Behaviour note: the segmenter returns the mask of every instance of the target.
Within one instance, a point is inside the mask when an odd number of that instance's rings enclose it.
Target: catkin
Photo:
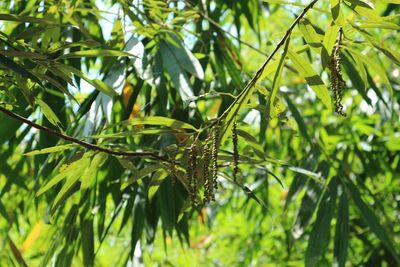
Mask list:
[[[238,143],[237,126],[236,121],[235,121],[232,128],[232,134],[233,152],[233,161],[234,165],[233,170],[233,178],[236,183],[237,180],[237,176],[239,172],[239,165],[238,167],[239,161]]]
[[[345,85],[345,81],[344,81],[341,69],[341,60],[340,51],[342,40],[343,32],[341,27],[339,32],[339,36],[336,44],[333,50],[331,58],[328,66],[330,70],[331,74],[331,89],[333,93],[334,97],[334,101],[335,107],[337,113],[342,116],[347,116],[343,109],[342,100],[343,92]]]
[[[196,171],[197,163],[197,149],[196,144],[197,143],[193,142],[189,149],[189,156],[188,160],[187,173],[188,187],[189,195],[192,201],[193,205],[195,205],[196,207],[197,201],[197,190],[198,192],[197,185]]]
[[[219,135],[219,127],[217,126],[213,128],[212,145],[211,159],[212,163],[212,174],[213,186],[216,191],[218,188],[217,175],[218,177],[218,161],[217,163],[218,157]],[[213,194],[212,198],[213,202],[215,200],[215,196]]]
[[[210,168],[211,150],[210,143],[211,139],[209,135],[205,141],[203,159],[203,166],[204,186],[204,202],[207,203],[211,201],[213,193],[213,181],[211,176],[210,175],[210,171],[209,166]]]

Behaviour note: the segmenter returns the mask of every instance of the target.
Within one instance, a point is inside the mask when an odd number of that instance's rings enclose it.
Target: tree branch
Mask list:
[[[167,158],[160,156],[155,153],[151,152],[139,152],[119,151],[106,148],[86,142],[70,136],[64,134],[35,123],[5,108],[0,106],[0,111],[9,116],[19,121],[48,134],[79,145],[90,150],[102,152],[109,154],[118,156],[135,157],[148,157],[162,161],[169,162]]]

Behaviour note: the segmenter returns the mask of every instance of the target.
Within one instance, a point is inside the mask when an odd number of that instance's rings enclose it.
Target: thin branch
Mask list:
[[[169,162],[167,158],[160,156],[155,153],[151,152],[136,152],[122,151],[118,151],[103,147],[83,141],[56,131],[41,125],[35,123],[7,109],[0,106],[0,111],[9,116],[19,121],[48,134],[79,145],[90,150],[104,152],[108,154],[119,156],[134,157],[148,157],[162,161]]]
[[[314,0],[308,5],[307,5],[301,13],[295,20],[288,29],[283,37],[272,52],[261,66],[253,77],[244,88],[238,95],[233,102],[230,107],[225,110],[218,119],[214,122],[212,126],[216,125],[214,124],[219,124],[222,119],[228,114],[230,110],[239,100],[242,95],[250,88],[255,85],[259,78],[262,74],[265,68],[268,64],[273,58],[278,51],[280,47],[284,44],[290,35],[294,28],[304,16],[315,4],[318,0]]]

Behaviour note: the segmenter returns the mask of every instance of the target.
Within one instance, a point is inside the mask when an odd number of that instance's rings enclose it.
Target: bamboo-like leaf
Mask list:
[[[175,45],[171,43],[166,43],[166,44],[177,60],[180,64],[182,68],[183,68],[190,73],[196,76],[197,78],[202,79],[204,78],[204,72],[202,67],[200,63],[196,57],[192,54],[190,50],[186,48],[178,38],[174,35],[170,34],[170,36],[179,46]]]
[[[335,238],[334,247],[334,259],[337,267],[344,267],[346,262],[347,257],[347,253],[349,238],[349,205],[346,193],[342,192],[339,202],[338,209],[338,214],[336,222]]]
[[[85,153],[80,159],[75,161],[68,165],[64,165],[64,167],[60,168],[60,173],[55,176],[48,182],[43,186],[42,186],[36,194],[38,196],[42,194],[47,191],[65,178],[68,177],[70,181],[75,181],[79,179],[79,178],[83,173],[87,166],[89,166],[90,162],[90,153]]]
[[[67,54],[61,55],[58,59],[76,58],[87,57],[138,57],[134,55],[123,51],[113,50],[97,49],[93,49],[91,50],[87,50],[71,52]]]
[[[148,191],[148,198],[150,202],[151,202],[154,196],[157,192],[161,184],[169,174],[166,170],[162,169],[160,169],[155,172],[151,179],[150,185]]]
[[[160,126],[164,126],[168,127],[172,129],[187,129],[195,131],[198,131],[194,126],[188,123],[173,119],[165,117],[157,116],[148,116],[150,117],[135,118],[128,120],[122,122],[118,124],[110,126],[110,127],[114,127],[118,125],[121,125],[125,127],[129,126],[146,125]]]
[[[269,117],[271,113],[271,109],[273,109],[275,105],[275,99],[279,89],[280,82],[287,53],[289,44],[290,42],[290,38],[288,38],[285,43],[284,51],[283,52],[279,60],[279,64],[276,71],[273,79],[271,95],[270,93],[267,103],[267,113]]]
[[[41,110],[50,123],[57,127],[62,128],[62,123],[54,112],[45,102],[38,98],[35,99],[37,105],[38,103],[41,108]]]
[[[346,4],[355,12],[370,19],[377,18],[379,18],[380,17],[371,6],[366,3],[366,2],[358,0],[344,0],[345,5]]]
[[[43,18],[39,18],[35,17],[21,15],[9,14],[0,14],[0,20],[8,21],[12,21],[28,23],[47,24],[49,24],[54,25],[56,22],[52,20]]]
[[[83,73],[79,70],[72,67],[68,65],[64,65],[58,64],[56,66],[63,70],[67,72],[72,73],[83,79],[90,84],[103,93],[111,97],[116,96],[118,96],[118,93],[108,85],[104,82],[98,79],[93,79],[93,80],[89,78]]]
[[[331,24],[326,31],[323,42],[323,46],[321,52],[322,66],[324,70],[328,64],[329,63],[331,54],[336,41],[339,28],[336,24]]]
[[[386,86],[390,94],[393,95],[393,89],[388,77],[385,71],[382,67],[380,63],[373,60],[370,57],[366,56],[359,52],[353,49],[346,47],[346,51],[347,50],[352,54],[354,58],[357,58],[363,62],[365,66],[367,66],[368,69],[373,71],[377,74],[378,74],[382,81]]]
[[[42,82],[33,74],[28,70],[22,66],[16,63],[12,60],[0,54],[0,64],[1,64],[9,68],[15,72],[26,78],[28,78],[35,82],[36,82],[43,87]]]
[[[160,50],[163,62],[165,67],[170,75],[172,82],[178,91],[181,97],[183,102],[188,102],[194,95],[188,78],[185,72],[182,68],[177,58],[172,52],[168,46],[168,44],[161,40],[160,45]]]
[[[156,164],[150,165],[145,167],[137,172],[132,174],[127,181],[124,182],[121,186],[121,190],[123,190],[130,185],[134,183],[140,179],[148,175],[153,172],[164,168],[164,165],[158,163]]]
[[[299,22],[298,26],[302,35],[309,46],[315,51],[319,54],[321,53],[321,46],[322,48],[321,40],[320,36],[317,33],[310,22],[307,19],[303,19]]]
[[[94,238],[93,219],[91,218],[87,219],[81,218],[80,228],[81,236],[81,245],[82,249],[83,259],[84,266],[88,266],[89,267],[94,266],[94,259],[95,255],[94,250]]]
[[[91,161],[89,166],[85,171],[82,176],[81,181],[81,187],[80,185],[81,190],[84,190],[90,187],[94,180],[96,174],[99,169],[105,162],[108,158],[108,154],[103,152],[100,152],[95,155]]]
[[[308,245],[305,256],[305,266],[308,267],[316,266],[320,258],[324,253],[329,243],[330,235],[330,229],[331,221],[333,217],[335,211],[336,203],[337,187],[336,178],[333,178],[323,196],[320,204],[318,207],[317,217],[312,229],[308,243]]]
[[[340,4],[341,2],[341,0],[330,0],[331,4],[331,9],[332,17],[334,20],[336,25],[340,27],[343,27],[344,25],[344,16],[342,12]]]
[[[332,106],[329,91],[324,83],[320,77],[313,68],[310,63],[295,52],[289,49],[288,51],[288,55],[292,62],[294,66],[299,72],[307,82],[310,87],[311,87],[318,97],[329,110]]]
[[[307,128],[303,119],[295,105],[292,102],[289,97],[285,95],[286,96],[284,96],[290,110],[296,121],[299,126],[300,133],[303,135],[310,144],[312,144],[312,142],[307,130]]]
[[[31,151],[27,153],[23,154],[26,156],[32,156],[44,154],[53,153],[62,151],[74,148],[77,145],[73,144],[66,144],[68,145],[63,145],[46,148],[38,150]]]

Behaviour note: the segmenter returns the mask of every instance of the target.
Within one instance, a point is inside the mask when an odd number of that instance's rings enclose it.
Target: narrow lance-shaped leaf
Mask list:
[[[342,192],[339,202],[338,209],[338,214],[336,222],[336,226],[334,244],[334,260],[338,267],[344,267],[346,262],[348,245],[349,239],[349,205],[347,197],[346,192]]]
[[[114,127],[120,125],[121,125],[125,127],[129,126],[146,125],[160,126],[164,126],[168,127],[172,129],[187,129],[195,131],[198,131],[194,126],[188,123],[173,119],[165,117],[159,116],[151,116],[147,117],[139,118],[135,118],[125,121],[124,121],[118,124],[110,126],[110,127]]]
[[[318,97],[329,110],[332,107],[330,94],[328,89],[320,77],[308,61],[304,59],[299,55],[295,52],[289,49],[288,51],[288,55],[292,62],[294,66],[299,72],[307,82],[310,87],[311,87]]]
[[[164,41],[160,41],[160,50],[163,62],[167,70],[170,75],[172,83],[173,83],[180,95],[182,99],[182,101],[187,103],[190,99],[194,97],[194,95],[188,78],[185,72],[180,65],[176,57],[172,52],[168,46]]]
[[[50,123],[60,128],[62,127],[62,123],[54,112],[45,102],[38,98],[35,99],[35,100],[39,105],[41,108],[41,110]]]
[[[319,54],[321,53],[321,47],[322,47],[321,43],[321,39],[320,37],[315,30],[310,22],[306,19],[302,19],[299,23],[298,26],[305,40],[310,47]]]
[[[290,38],[288,38],[285,43],[284,51],[283,52],[280,58],[278,66],[273,79],[272,90],[272,91],[267,102],[267,112],[268,116],[270,114],[275,102],[275,99],[279,89],[279,86],[282,74],[288,48],[290,42]]]
[[[340,4],[341,4],[341,0],[330,0],[331,4],[331,10],[332,16],[337,26],[342,27],[344,26],[344,16],[342,12]]]
[[[15,72],[26,78],[28,78],[35,82],[36,82],[43,87],[43,85],[41,81],[33,74],[28,70],[22,66],[16,63],[12,60],[0,54],[0,64],[1,64],[9,68]]]
[[[134,55],[123,51],[114,50],[92,49],[94,50],[89,50],[77,51],[66,54],[60,56],[59,59],[75,58],[88,57],[120,57],[118,56],[125,57],[138,57]]]
[[[321,54],[322,66],[324,70],[328,64],[330,60],[331,53],[335,44],[336,41],[339,28],[336,24],[331,24],[326,31],[323,42],[323,46],[321,52]]]
[[[31,156],[45,154],[58,152],[74,148],[77,145],[73,144],[66,144],[68,145],[63,145],[46,148],[38,150],[31,151],[27,153],[23,154],[26,156]]]
[[[317,217],[312,229],[308,243],[305,258],[305,266],[308,267],[316,266],[320,258],[324,253],[329,243],[330,235],[330,229],[331,221],[333,217],[335,210],[336,203],[337,187],[336,178],[333,178],[328,187],[326,191],[318,208]]]

